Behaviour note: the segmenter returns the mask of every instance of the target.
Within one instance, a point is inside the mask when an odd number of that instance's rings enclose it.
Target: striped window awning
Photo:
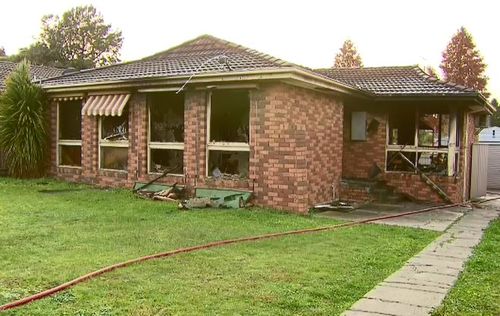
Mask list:
[[[82,114],[92,116],[121,116],[124,109],[130,97],[130,94],[108,94],[106,95],[93,95],[89,96],[85,104],[82,109]]]

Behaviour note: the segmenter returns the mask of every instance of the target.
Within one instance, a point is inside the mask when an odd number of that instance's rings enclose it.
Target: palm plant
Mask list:
[[[15,177],[24,178],[36,177],[43,175],[47,141],[46,110],[46,100],[44,92],[40,86],[32,82],[30,72],[30,65],[25,61],[19,63],[15,70],[12,72],[6,80],[6,89],[0,97],[0,146],[6,157],[6,164],[10,174]]]

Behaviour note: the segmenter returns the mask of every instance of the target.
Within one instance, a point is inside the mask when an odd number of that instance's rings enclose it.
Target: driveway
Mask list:
[[[373,223],[427,229],[437,231],[444,231],[452,224],[463,216],[466,211],[471,210],[466,207],[451,207],[453,208],[439,209],[424,213],[382,220]],[[380,204],[376,203],[363,205],[352,210],[344,211],[329,210],[317,214],[317,216],[327,217],[347,221],[356,221],[368,219],[376,217],[401,214],[406,212],[419,210],[427,208],[433,205],[408,202],[404,202],[397,204]]]

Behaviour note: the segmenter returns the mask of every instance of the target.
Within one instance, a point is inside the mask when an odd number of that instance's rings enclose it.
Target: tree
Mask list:
[[[62,17],[55,15],[47,15],[42,18],[42,29],[38,41],[30,46],[21,50],[18,56],[14,57],[15,60],[26,58],[34,63],[64,67],[73,67],[79,69],[91,68],[97,66],[110,64],[120,61],[119,56],[119,51],[123,43],[123,39],[121,31],[112,31],[111,25],[105,23],[102,15],[92,5],[87,6],[79,6],[63,13]]]
[[[357,51],[357,49],[354,44],[351,40],[345,40],[341,49],[339,53],[335,56],[334,68],[358,68],[363,67],[362,59],[361,58]]]
[[[440,67],[443,71],[445,80],[470,88],[480,92],[485,93],[488,78],[484,74],[486,66],[475,45],[471,34],[462,26],[452,38],[442,55],[443,58]]]
[[[491,126],[500,126],[500,110],[498,102],[496,98],[493,98],[491,102],[491,104],[496,110],[496,111],[491,117]]]
[[[29,65],[25,60],[17,65],[16,69],[9,75],[5,82],[6,87],[0,98],[0,146],[6,157],[6,163],[10,174],[16,177],[24,178],[42,176],[44,169],[44,161],[46,154],[47,137],[46,116],[46,99],[42,88],[32,82]]]
[[[25,60],[27,60],[34,64],[41,65],[59,67],[63,67],[68,66],[58,61],[57,55],[44,44],[40,42],[35,43],[26,48],[21,48],[17,55],[10,56],[10,60],[14,62],[19,62]]]

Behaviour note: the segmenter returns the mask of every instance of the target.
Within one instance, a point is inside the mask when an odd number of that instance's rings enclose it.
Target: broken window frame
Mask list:
[[[150,103],[148,97],[148,156],[147,169],[149,174],[161,174],[161,172],[152,171],[151,166],[152,168],[151,160],[152,154],[152,150],[175,150],[182,151],[184,156],[184,142],[159,142],[151,141],[151,108],[152,104]],[[169,173],[169,175],[176,176],[184,176],[183,172],[180,174],[174,173]],[[184,170],[184,161],[181,169]],[[185,112],[185,102],[183,106]],[[185,134],[184,137],[185,140]]]
[[[57,142],[56,146],[57,150],[56,157],[56,163],[58,167],[70,168],[81,169],[82,167],[82,160],[80,156],[80,165],[63,165],[61,156],[63,147],[80,147],[80,153],[82,146],[82,131],[81,131],[83,120],[82,116],[80,116],[80,139],[65,139],[61,138],[61,126],[60,122],[61,118],[61,107],[65,105],[61,103],[66,103],[66,101],[58,101],[57,104],[56,122],[57,128]],[[83,106],[82,100],[77,100],[80,104],[80,113]],[[70,102],[75,101],[71,100]]]
[[[105,116],[100,116],[98,120],[98,137],[99,147],[98,156],[99,170],[111,171],[118,172],[128,172],[128,162],[127,165],[127,169],[122,169],[102,168],[103,162],[102,160],[103,156],[102,152],[104,148],[116,147],[121,148],[129,148],[129,142],[130,122],[129,109],[127,105],[124,110],[122,115],[127,117],[128,124],[127,129],[127,140],[115,140],[103,139],[102,137],[103,119],[105,119]],[[127,157],[128,160],[128,154]]]
[[[248,152],[249,159],[248,166],[250,166],[250,145],[251,139],[250,116],[251,112],[250,91],[249,89],[234,88],[234,89],[246,91],[249,95],[248,99],[249,101],[249,116],[248,114],[249,122],[249,133],[249,138],[248,142],[222,142],[210,141],[211,135],[211,121],[212,99],[212,91],[208,91],[207,100],[207,115],[206,120],[207,124],[206,153],[206,160],[205,164],[206,168],[206,176],[210,178],[212,177],[209,163],[210,151],[240,152]],[[249,176],[249,169],[246,174]],[[227,89],[231,89],[229,86]]]
[[[415,138],[414,145],[396,145],[390,144],[390,128],[389,115],[387,115],[386,134],[385,167],[385,173],[416,173],[416,171],[394,171],[388,169],[388,158],[392,152],[413,153],[415,154],[415,159],[411,162],[417,167],[420,153],[426,153],[432,155],[444,154],[446,156],[447,164],[447,170],[446,174],[427,172],[441,176],[454,176],[458,175],[459,171],[460,147],[460,125],[464,122],[459,122],[460,114],[457,110],[450,110],[446,112],[438,112],[434,114],[448,114],[449,116],[448,146],[433,147],[423,146],[419,146],[419,131],[420,113],[418,109],[415,109],[414,113],[415,117]],[[429,114],[428,111],[421,113]]]

